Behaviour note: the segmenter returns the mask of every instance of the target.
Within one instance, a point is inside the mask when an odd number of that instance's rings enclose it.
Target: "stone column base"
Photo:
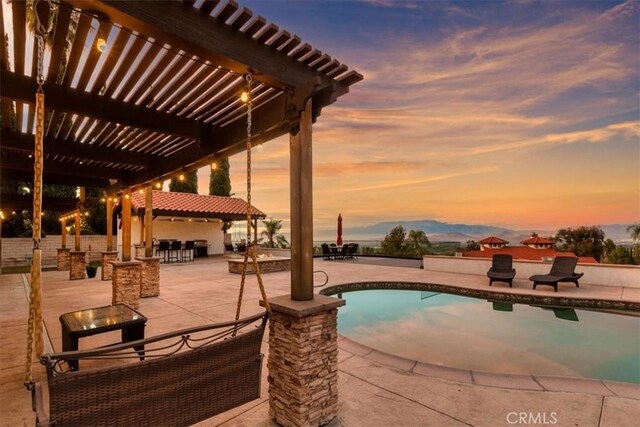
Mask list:
[[[136,259],[142,263],[141,268],[140,297],[145,298],[158,296],[160,292],[159,286],[160,286],[160,257],[137,257]]]
[[[138,244],[134,246],[134,250],[135,254],[134,257],[135,259],[144,258],[146,254],[146,249],[145,245],[140,245]]]
[[[337,415],[338,407],[337,372],[338,368],[337,325],[337,308],[345,304],[345,300],[314,294],[314,300],[306,301],[292,301],[289,295],[275,297],[269,301],[272,311],[269,328],[269,348],[268,371],[270,415],[278,423],[285,426],[319,426],[328,423]]]
[[[57,270],[60,271],[65,271],[70,269],[70,249],[64,248],[58,248],[57,251]]]
[[[69,267],[70,275],[70,280],[78,280],[86,278],[86,251],[70,251],[70,269]]]
[[[113,268],[112,277],[112,304],[125,304],[135,309],[139,307],[140,293],[141,261],[129,261],[127,262],[116,262],[112,263]]]
[[[110,251],[106,252],[101,252],[101,262],[102,266],[101,275],[101,280],[105,281],[106,280],[112,280],[113,265],[112,264],[113,262],[117,262],[118,252],[116,251]]]

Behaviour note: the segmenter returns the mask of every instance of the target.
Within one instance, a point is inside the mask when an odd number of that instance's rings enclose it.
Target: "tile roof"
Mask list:
[[[533,244],[551,244],[555,243],[551,240],[547,239],[541,237],[536,234],[531,234],[533,235],[529,238],[521,242],[521,243],[526,245]]]
[[[543,258],[552,258],[556,256],[577,256],[571,252],[560,252],[550,248],[538,249],[525,246],[508,246],[498,249],[488,248],[484,250],[478,250],[462,251],[462,257],[487,258],[491,258],[496,254],[507,254],[512,255],[514,259],[539,261]],[[594,257],[578,257],[578,262],[585,263],[597,263]]]
[[[482,244],[508,244],[509,242],[505,240],[495,236],[490,236],[488,237],[478,241],[477,243]]]
[[[208,214],[212,216],[220,217],[224,218],[225,215],[246,215],[247,203],[243,199],[232,197],[215,196],[194,194],[190,193],[170,192],[155,190],[153,192],[153,210],[189,214]],[[145,195],[136,192],[131,195],[132,206],[135,210],[144,209],[145,203]],[[252,206],[252,216],[266,217],[265,213]]]

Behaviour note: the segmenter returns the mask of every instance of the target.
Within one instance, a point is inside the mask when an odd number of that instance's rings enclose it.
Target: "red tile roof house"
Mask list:
[[[153,235],[155,240],[168,239],[176,239],[181,241],[196,240],[207,240],[208,255],[224,254],[225,235],[223,228],[223,221],[246,221],[247,202],[242,199],[233,197],[212,196],[187,193],[157,191],[153,190]],[[143,223],[145,204],[145,195],[137,192],[132,194],[131,198],[132,212],[132,244],[142,244],[141,227]],[[252,206],[252,217],[255,221],[266,218],[265,213]],[[122,242],[122,234],[118,223],[117,243],[120,248]]]
[[[572,252],[561,252],[554,249],[554,242],[548,239],[539,237],[536,233],[532,233],[531,237],[521,242],[525,246],[508,246],[509,241],[493,236],[488,237],[479,241],[480,246],[480,250],[464,250],[458,254],[463,257],[486,258],[491,258],[496,254],[507,254],[512,255],[514,260],[519,260],[548,261],[557,256],[577,256]],[[578,262],[583,263],[597,263],[596,259],[592,257],[578,257]]]

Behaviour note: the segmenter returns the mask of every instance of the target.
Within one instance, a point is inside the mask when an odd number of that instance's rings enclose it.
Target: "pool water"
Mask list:
[[[497,302],[443,293],[403,290],[367,290],[341,293],[347,304],[339,310],[338,327],[342,334],[362,344],[388,353],[423,362],[465,369],[506,373],[583,377],[640,383],[640,313],[620,314],[568,308],[554,308]]]

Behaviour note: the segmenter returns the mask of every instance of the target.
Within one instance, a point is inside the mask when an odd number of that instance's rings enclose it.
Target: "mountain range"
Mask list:
[[[469,240],[478,240],[492,235],[505,239],[513,245],[529,237],[534,230],[539,236],[554,236],[558,230],[544,230],[540,229],[522,230],[517,230],[501,227],[474,224],[450,223],[433,220],[413,220],[409,221],[387,221],[365,226],[351,227],[344,223],[344,239],[381,240],[394,226],[401,225],[407,230],[423,230],[432,241],[446,241],[465,242]],[[626,230],[628,225],[620,224],[599,225],[605,233],[605,237],[618,242],[630,241],[629,234]],[[323,229],[316,231],[316,235],[332,238],[335,236],[335,230]]]

